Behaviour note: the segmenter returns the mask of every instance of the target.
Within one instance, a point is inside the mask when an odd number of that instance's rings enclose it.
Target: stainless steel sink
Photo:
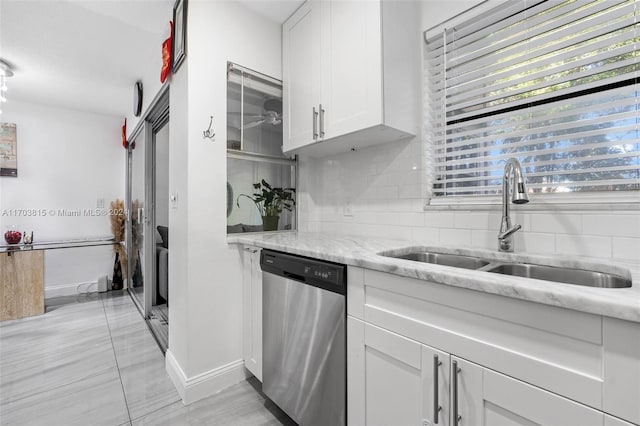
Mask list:
[[[544,280],[556,282],[602,288],[627,288],[632,286],[631,280],[618,275],[611,274],[594,271],[538,265],[532,264],[501,264],[486,269],[486,271],[500,274]]]
[[[431,252],[422,251],[420,252],[413,252],[400,255],[387,256],[393,258],[409,260],[421,262],[448,266],[469,269],[477,269],[489,264],[490,262],[480,258],[469,256],[450,254]]]

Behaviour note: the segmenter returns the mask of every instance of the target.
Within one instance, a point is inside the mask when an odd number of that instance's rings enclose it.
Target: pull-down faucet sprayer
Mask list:
[[[513,234],[521,228],[519,224],[512,226],[511,224],[509,203],[508,199],[509,195],[509,184],[512,180],[511,189],[511,202],[515,204],[524,204],[529,202],[526,191],[525,182],[520,163],[515,157],[508,159],[504,169],[502,199],[502,215],[500,231],[498,235],[499,245],[499,250],[503,252],[513,252]]]

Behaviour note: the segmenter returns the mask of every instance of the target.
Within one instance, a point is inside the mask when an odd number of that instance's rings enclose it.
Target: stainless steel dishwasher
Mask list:
[[[295,421],[302,426],[346,425],[346,266],[338,264],[262,249],[260,264],[263,272],[263,392]]]

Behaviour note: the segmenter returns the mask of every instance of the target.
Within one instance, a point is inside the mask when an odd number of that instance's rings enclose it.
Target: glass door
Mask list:
[[[140,131],[129,145],[128,156],[128,208],[129,212],[128,231],[128,266],[127,270],[128,282],[128,288],[138,306],[146,318],[149,313],[149,304],[146,299],[150,297],[145,290],[145,282],[147,278],[148,253],[146,238],[148,234],[149,219],[148,215],[149,211],[148,206],[149,191],[147,191],[147,179],[149,157],[147,140],[151,132],[149,124],[145,122]]]

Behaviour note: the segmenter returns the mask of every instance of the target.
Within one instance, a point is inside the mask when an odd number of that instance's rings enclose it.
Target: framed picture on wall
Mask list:
[[[17,137],[16,124],[12,123],[0,123],[0,176],[7,177],[17,177]]]
[[[187,0],[177,0],[174,5],[173,10],[173,18],[174,26],[172,48],[172,56],[173,60],[172,67],[172,72],[175,73],[183,62],[186,55],[186,36],[187,14]]]

